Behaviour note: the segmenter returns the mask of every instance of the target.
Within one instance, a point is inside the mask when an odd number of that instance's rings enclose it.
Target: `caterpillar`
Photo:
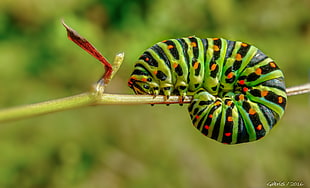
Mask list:
[[[260,139],[269,133],[283,115],[286,105],[287,97],[285,89],[284,75],[275,62],[256,47],[247,43],[219,38],[200,38],[192,36],[191,37],[165,40],[157,43],[145,51],[134,65],[134,69],[128,81],[128,85],[136,94],[163,95],[167,98],[171,95],[178,95],[182,99],[187,95],[192,95],[193,99],[189,105],[188,109],[193,126],[197,128],[201,133],[212,139],[225,144],[236,144],[254,141]]]

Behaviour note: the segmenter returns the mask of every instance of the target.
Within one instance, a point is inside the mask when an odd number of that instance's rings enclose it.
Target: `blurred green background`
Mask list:
[[[156,187],[164,188],[211,187],[254,188],[267,187],[270,182],[286,182],[290,181],[303,182],[306,187],[310,187],[310,137],[309,95],[300,95],[289,98],[285,116],[269,136],[258,142],[233,146],[223,145],[205,137],[192,127],[186,107],[158,105],[154,107],[147,105],[110,105],[83,108],[0,124],[0,187],[67,187],[83,188],[96,187],[107,187],[111,188],[126,187],[133,188]],[[273,1],[259,0],[254,1],[238,0],[159,0],[155,2],[148,0],[79,0],[26,0],[0,0],[0,80],[1,88],[0,107],[4,108],[64,97],[84,92],[101,76],[103,69],[100,63],[67,39],[65,30],[60,23],[62,18],[72,27],[94,44],[111,61],[117,52],[125,52],[125,61],[117,75],[106,91],[110,93],[132,93],[127,86],[127,80],[133,68],[133,64],[146,48],[161,40],[195,35],[199,37],[221,37],[233,40],[240,40],[253,44],[273,58],[284,71],[288,87],[309,82],[310,66],[310,0],[277,0]]]

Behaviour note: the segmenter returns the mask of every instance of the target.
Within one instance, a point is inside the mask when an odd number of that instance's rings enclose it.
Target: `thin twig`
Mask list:
[[[90,93],[83,93],[81,94],[69,97],[58,99],[27,105],[0,110],[0,122],[4,122],[21,119],[27,118],[31,117],[45,114],[53,112],[62,111],[89,105],[93,103],[94,103],[94,99]]]
[[[96,105],[104,105],[111,104],[115,105],[138,104],[180,104],[179,96],[172,96],[166,101],[164,96],[156,96],[156,98],[150,95],[133,95],[111,94],[103,93],[99,96],[94,96],[94,92],[87,92],[80,94],[64,98],[47,101],[18,107],[0,110],[0,122],[5,122],[20,119],[41,115],[49,113],[67,110],[82,107]],[[304,85],[291,87],[287,89],[287,94],[290,96],[308,93],[310,93],[310,84],[306,84]],[[192,100],[192,96],[186,96],[183,103],[188,103]]]
[[[290,96],[303,94],[308,93],[310,93],[310,83],[306,83],[308,84],[298,85],[300,86],[294,86],[286,89],[287,95]]]

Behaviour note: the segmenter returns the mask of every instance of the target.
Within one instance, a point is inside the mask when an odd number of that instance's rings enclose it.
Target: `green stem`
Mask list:
[[[53,100],[48,101],[44,102],[17,107],[6,109],[0,110],[0,122],[4,122],[14,120],[26,118],[45,114],[53,112],[61,111],[80,107],[89,105],[93,103],[94,103],[95,99],[90,93],[83,93],[81,94],[69,97]]]
[[[288,96],[298,95],[308,93],[310,93],[310,83],[306,83],[306,84],[295,86],[288,88],[286,90]]]
[[[179,96],[172,96],[166,101],[164,96],[158,96],[154,97],[149,95],[132,95],[114,94],[100,93],[96,90],[92,92],[88,92],[64,98],[52,100],[44,102],[33,104],[12,108],[0,110],[0,122],[4,122],[36,116],[54,112],[62,111],[82,107],[96,105],[119,104],[117,105],[134,104],[177,104],[181,102]],[[304,85],[292,87],[287,89],[289,96],[297,95],[310,92],[310,84],[306,84]],[[182,103],[189,103],[193,97],[187,95]]]
[[[62,111],[76,108],[94,105],[119,104],[119,105],[130,104],[168,104],[179,103],[179,96],[171,96],[166,102],[163,96],[158,96],[155,98],[149,95],[130,95],[108,94],[94,95],[94,92],[88,92],[64,98],[52,100],[44,102],[17,107],[0,110],[0,122],[5,122],[15,120],[22,119],[54,112]],[[192,97],[185,97],[184,103],[189,103]]]

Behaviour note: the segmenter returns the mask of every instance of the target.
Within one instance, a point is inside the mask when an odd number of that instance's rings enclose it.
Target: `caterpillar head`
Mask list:
[[[154,83],[151,81],[153,80],[151,75],[146,71],[140,68],[141,67],[136,67],[131,76],[128,82],[128,86],[136,93],[134,94],[147,94],[151,95],[155,94],[153,88]]]

